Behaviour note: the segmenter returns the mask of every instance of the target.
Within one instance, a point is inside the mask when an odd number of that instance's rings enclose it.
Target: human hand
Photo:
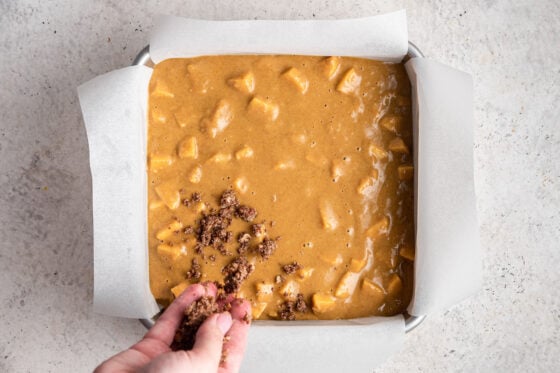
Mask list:
[[[171,351],[170,345],[184,314],[184,310],[193,302],[204,296],[216,297],[218,288],[212,283],[191,285],[168,307],[155,324],[140,341],[126,350],[108,359],[95,369],[94,373],[133,372],[139,372],[150,373],[154,372],[173,373],[177,372],[226,373],[238,372],[240,367],[245,349],[249,326],[244,317],[251,311],[249,302],[242,300],[233,300],[230,311],[212,315],[206,319],[197,332],[195,344],[192,350],[186,351]],[[222,351],[226,353],[225,360],[221,363]],[[226,333],[228,338],[224,340]]]

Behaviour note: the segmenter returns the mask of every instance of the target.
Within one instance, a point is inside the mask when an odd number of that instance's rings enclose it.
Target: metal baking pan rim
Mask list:
[[[149,55],[149,44],[138,53],[138,54],[133,61],[132,65],[142,65],[153,68],[154,64]],[[410,315],[406,312],[402,314],[405,318],[405,332],[408,333],[414,329],[423,322],[427,315],[416,316]],[[424,55],[416,45],[409,41],[408,44],[408,50],[406,55],[403,60],[405,62],[412,58],[420,57],[424,57]],[[149,330],[155,323],[159,314],[154,317],[149,319],[140,319],[139,321]]]

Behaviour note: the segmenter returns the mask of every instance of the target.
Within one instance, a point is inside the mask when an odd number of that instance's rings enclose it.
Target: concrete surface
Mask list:
[[[144,1],[0,1],[0,372],[66,372],[91,370],[97,363],[139,339],[145,330],[137,321],[110,318],[92,313],[92,243],[91,194],[87,144],[75,86],[99,74],[128,65],[146,41],[155,13],[222,19],[263,18],[320,18],[355,17],[407,7],[411,38],[427,55],[474,74],[476,95],[476,182],[484,258],[484,287],[478,295],[447,312],[432,315],[407,338],[402,354],[391,358],[375,372],[449,371],[482,372],[539,372],[560,370],[560,274],[560,61],[560,3],[554,0],[530,1],[487,0],[477,1],[301,1]]]

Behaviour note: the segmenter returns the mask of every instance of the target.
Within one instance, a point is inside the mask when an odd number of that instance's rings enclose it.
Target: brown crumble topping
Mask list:
[[[199,263],[197,258],[193,258],[192,261],[191,268],[186,274],[186,278],[189,279],[193,279],[198,280],[200,279],[202,275],[201,271],[201,267]]]
[[[295,308],[296,306],[296,311],[299,312],[304,313],[302,312],[307,312],[308,308],[306,303],[304,300],[303,294],[299,293],[296,298],[296,303]]]
[[[273,253],[276,250],[277,246],[277,242],[278,238],[274,239],[271,239],[267,237],[257,246],[257,251],[260,256],[265,260],[267,260]]]
[[[275,278],[275,283],[278,283],[276,284],[283,282],[284,279],[283,278],[281,275],[276,275]]]
[[[257,215],[257,210],[249,206],[241,205],[236,208],[235,215],[236,217],[241,219],[247,222],[251,222],[255,219]]]
[[[233,238],[233,232],[226,230],[231,224],[239,204],[237,197],[234,191],[230,189],[224,192],[220,198],[220,207],[217,211],[212,208],[209,213],[203,215],[199,222],[197,233],[197,238],[200,243],[205,246],[211,246],[225,256],[233,255],[225,248],[225,244],[231,242]],[[244,253],[244,248],[242,248],[240,253]]]
[[[224,244],[219,244],[221,245],[218,245],[217,249],[223,257],[224,256],[230,256],[233,254],[226,249]]]
[[[227,265],[222,269],[222,273],[225,275],[224,284],[224,290],[227,294],[236,293],[239,289],[242,282],[252,273],[254,269],[254,265],[248,262],[245,256],[241,256],[235,258]]]
[[[238,236],[238,243],[243,244],[247,244],[249,243],[251,239],[251,235],[249,233],[245,232],[241,232]]]
[[[290,301],[286,301],[279,306],[279,310],[278,314],[281,320],[288,320],[292,321],[296,319],[296,317],[294,307],[294,302]]]
[[[200,244],[202,243],[197,243],[194,248],[195,253],[202,256],[204,255],[203,252],[204,245]]]
[[[225,294],[222,292],[218,292],[217,298],[217,302],[220,303],[225,302],[227,298]],[[223,285],[220,283],[215,282],[216,285],[219,290],[222,289],[223,289]]]
[[[243,232],[238,235],[237,243],[238,242],[239,243],[238,252],[240,255],[244,254],[248,251],[249,245],[251,239],[251,235],[249,233]]]
[[[290,264],[285,264],[287,265],[282,266],[283,271],[287,274],[292,274],[301,268],[303,267],[298,263],[295,261]]]
[[[228,189],[220,197],[218,209],[210,208],[206,212],[202,212],[196,227],[190,226],[185,227],[182,231],[185,235],[195,234],[197,241],[193,251],[205,260],[204,250],[205,246],[211,246],[224,256],[232,255],[226,248],[226,243],[234,242],[234,232],[228,230],[234,218],[240,219],[246,222],[252,222],[257,216],[257,210],[247,205],[240,205],[234,190]],[[266,220],[260,223],[251,225],[250,232],[240,232],[237,237],[238,251],[241,256],[235,258],[223,267],[224,283],[214,282],[220,291],[216,298],[224,310],[232,307],[227,301],[227,295],[238,292],[241,285],[254,270],[255,266],[249,262],[244,254],[248,253],[253,235],[266,236]],[[273,239],[266,237],[254,249],[259,256],[266,260],[273,254],[277,247],[277,242],[279,238]],[[202,276],[201,266],[197,258],[193,258],[191,267],[186,274],[187,279],[199,280]],[[202,201],[200,193],[193,193],[190,199],[184,199],[183,204],[189,207],[193,203]],[[247,312],[242,320],[248,323],[251,321],[251,315]],[[210,262],[215,262],[217,258],[214,253],[208,256]],[[277,283],[284,281],[283,276],[277,275],[275,279]],[[206,301],[196,306],[202,309],[208,305]],[[178,334],[185,333],[185,329],[179,329]],[[273,220],[271,226],[276,225]],[[193,340],[196,330],[192,336]],[[217,305],[212,309],[216,310]],[[294,261],[293,265],[298,265]]]
[[[228,302],[224,304],[224,308],[223,311],[229,311],[227,312],[231,311],[232,305],[232,304]]]
[[[259,237],[257,236],[262,236],[266,234],[266,229],[265,224],[261,223],[259,224],[253,224],[251,227],[253,235]]]
[[[207,215],[204,215],[200,221],[199,232],[199,241],[206,246],[212,246],[217,249],[225,240],[227,236],[227,228],[231,222],[231,218],[226,214],[219,212],[212,212]]]
[[[184,310],[184,316],[179,327],[176,332],[174,339],[171,345],[171,350],[191,350],[194,346],[196,334],[200,326],[211,314],[221,312],[218,305],[213,297],[202,297],[194,302]]]
[[[220,201],[220,206],[223,210],[223,208],[233,207],[237,207],[239,204],[237,197],[234,191],[230,189],[227,189],[222,195]]]
[[[300,292],[297,296],[295,301],[286,301],[279,306],[279,310],[278,315],[283,320],[296,320],[296,312],[301,312],[299,313],[307,312],[308,308],[307,304],[305,303],[303,295]]]
[[[233,255],[226,249],[225,244],[231,242],[233,238],[233,232],[226,230],[231,224],[234,216],[247,221],[251,221],[256,217],[257,213],[255,209],[244,205],[240,205],[234,190],[228,189],[220,196],[220,207],[218,210],[212,209],[207,213],[203,213],[198,225],[196,232],[198,242],[203,246],[211,246],[224,256],[228,256]],[[258,245],[257,251],[263,259],[267,259],[277,247],[276,240],[265,239],[262,243]],[[246,254],[249,248],[249,243],[252,236],[248,233],[241,233],[238,237],[239,246],[237,250],[240,255]],[[266,234],[265,222],[258,224],[253,224],[251,228],[254,235],[262,236]],[[202,248],[196,246],[195,251],[198,255],[202,253]],[[200,198],[200,195],[196,196],[193,194],[193,200]]]

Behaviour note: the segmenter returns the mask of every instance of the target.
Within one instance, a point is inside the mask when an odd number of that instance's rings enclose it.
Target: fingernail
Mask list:
[[[232,318],[230,313],[228,312],[224,312],[220,314],[219,315],[216,322],[218,326],[222,333],[223,334],[225,334],[230,328],[232,324]]]

